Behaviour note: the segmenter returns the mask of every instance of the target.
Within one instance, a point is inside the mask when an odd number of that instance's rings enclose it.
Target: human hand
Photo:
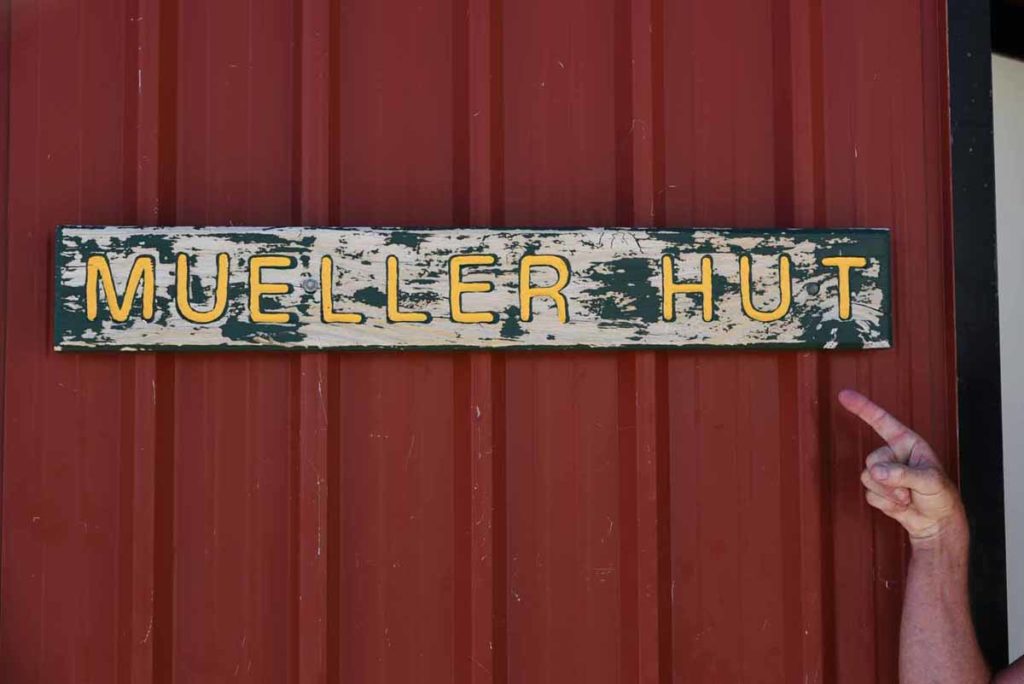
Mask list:
[[[837,395],[841,405],[869,425],[887,444],[867,455],[861,478],[867,502],[901,524],[908,533],[913,546],[927,546],[950,534],[966,539],[966,519],[958,491],[946,475],[933,450],[923,439],[865,396],[852,390],[844,390]]]

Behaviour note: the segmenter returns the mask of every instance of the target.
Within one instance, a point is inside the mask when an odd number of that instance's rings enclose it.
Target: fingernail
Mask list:
[[[882,481],[887,480],[889,476],[889,470],[886,466],[882,465],[876,465],[871,469],[871,473],[873,477],[877,480]]]

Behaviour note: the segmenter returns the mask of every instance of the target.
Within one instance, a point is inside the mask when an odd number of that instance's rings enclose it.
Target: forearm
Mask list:
[[[959,522],[932,542],[915,545],[908,572],[901,630],[900,671],[902,684],[989,684],[991,676],[977,643],[971,619],[968,592],[968,534],[965,520]]]

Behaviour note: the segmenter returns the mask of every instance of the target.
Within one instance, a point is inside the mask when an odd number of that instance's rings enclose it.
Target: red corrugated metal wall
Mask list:
[[[866,390],[912,423],[952,460],[955,450],[945,13],[939,0],[0,0],[4,75],[5,247],[2,561],[0,619],[0,678],[4,683],[265,681],[313,683],[894,682],[904,554],[900,532],[863,504],[857,473],[875,440],[837,412],[832,395],[844,385]],[[55,354],[50,349],[53,226],[76,223],[278,224],[892,226],[895,252],[895,350],[863,353],[641,353]]]

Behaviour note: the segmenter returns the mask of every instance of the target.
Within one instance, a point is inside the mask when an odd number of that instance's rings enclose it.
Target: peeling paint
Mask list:
[[[56,250],[55,345],[56,349],[269,348],[309,349],[498,347],[651,348],[735,346],[739,347],[884,348],[891,345],[890,240],[886,229],[809,230],[685,229],[647,230],[619,228],[513,229],[148,227],[67,226],[59,229]],[[141,296],[134,298],[125,321],[115,321],[102,286],[94,293],[99,314],[90,321],[86,305],[87,261],[92,255],[103,255],[109,264],[117,297],[123,297],[128,275],[137,256],[154,259],[154,316],[145,321]],[[569,319],[560,322],[555,297],[543,295],[532,299],[532,320],[524,321],[520,311],[519,261],[526,255],[555,255],[568,259],[571,274],[563,290]],[[228,303],[219,319],[207,324],[186,320],[176,304],[176,255],[189,256],[188,298],[198,311],[213,305],[217,253],[229,254]],[[460,322],[452,317],[449,259],[456,254],[493,254],[496,264],[462,269],[463,283],[492,283],[491,292],[468,290],[460,299],[464,312],[495,312],[497,324]],[[713,318],[702,320],[702,293],[686,292],[675,295],[675,320],[663,319],[662,256],[672,257],[674,282],[699,282],[701,256],[712,257]],[[748,315],[741,299],[740,256],[751,257],[750,302],[760,311],[771,311],[781,299],[778,260],[783,254],[791,261],[792,306],[781,319],[765,323]],[[293,267],[263,269],[262,282],[288,288],[258,297],[263,313],[287,313],[287,322],[256,321],[251,310],[249,259],[270,254],[289,257]],[[331,256],[335,267],[331,296],[332,311],[361,314],[362,323],[323,322],[319,270],[321,256]],[[430,322],[388,322],[387,259],[398,258],[397,299],[400,310],[429,312]],[[839,269],[821,265],[827,256],[864,256],[867,266],[848,269],[850,318],[841,319]],[[551,283],[555,269],[536,268],[529,283],[538,288]]]

